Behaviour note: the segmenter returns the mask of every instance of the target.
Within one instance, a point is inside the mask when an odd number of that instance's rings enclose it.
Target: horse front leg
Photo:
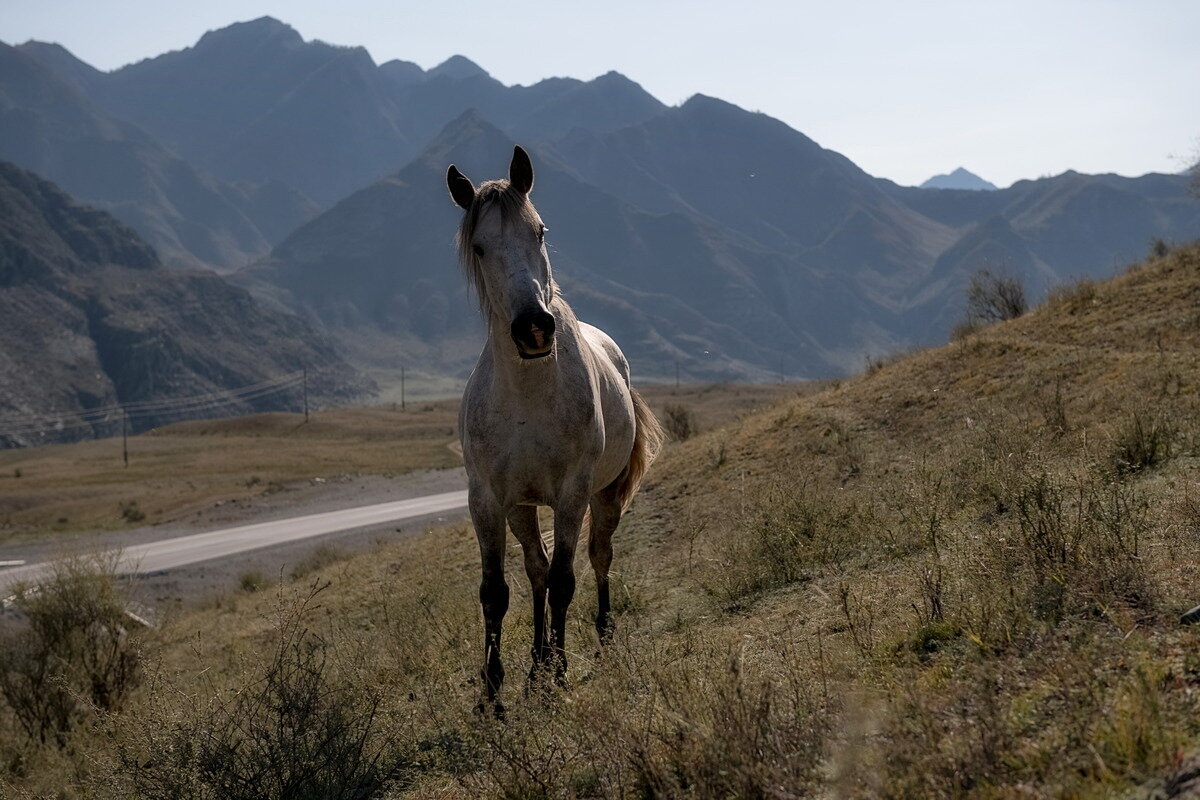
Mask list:
[[[559,498],[554,508],[554,549],[548,574],[548,594],[551,622],[550,647],[555,666],[555,677],[560,682],[564,679],[567,666],[565,650],[565,635],[567,612],[575,591],[574,558],[590,493],[590,476],[570,484]]]
[[[525,570],[531,586],[533,613],[533,639],[531,651],[532,663],[529,675],[529,685],[534,684],[540,671],[544,668],[549,656],[549,650],[546,638],[546,619],[547,577],[549,561],[539,527],[536,506],[517,506],[508,515],[509,526],[522,546]]]
[[[482,575],[479,594],[484,620],[485,637],[483,666],[480,675],[484,686],[484,697],[477,709],[483,712],[491,711],[498,719],[504,716],[504,707],[498,696],[505,676],[501,656],[501,641],[502,623],[509,605],[509,589],[504,576],[505,535],[504,514],[497,504],[484,492],[471,490],[469,500],[470,511],[481,553]]]

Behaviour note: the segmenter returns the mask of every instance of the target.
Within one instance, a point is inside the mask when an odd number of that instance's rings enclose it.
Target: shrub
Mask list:
[[[1156,592],[1146,572],[1141,542],[1147,527],[1147,500],[1129,483],[1109,481],[1091,474],[1062,479],[1037,464],[1021,474],[1011,500],[1017,537],[993,554],[989,569],[992,574],[1007,574],[1010,585],[1008,590],[1021,612],[1056,626],[1068,616],[1091,613],[1096,609],[1118,605],[1145,610],[1151,607]],[[1007,625],[1013,631],[1021,622],[1011,613]]]
[[[727,461],[728,455],[725,441],[722,440],[714,444],[710,444],[707,450],[708,462],[709,467],[713,472],[721,468]]]
[[[695,417],[690,408],[681,404],[667,404],[664,408],[663,426],[674,441],[684,441],[699,432]]]
[[[119,503],[119,507],[123,518],[126,522],[133,523],[144,521],[146,517],[145,513],[141,510],[136,500]]]
[[[248,593],[254,593],[259,591],[268,586],[270,582],[262,572],[257,570],[251,570],[245,572],[240,575],[238,584],[241,591]]]
[[[1163,463],[1170,458],[1175,429],[1168,420],[1158,416],[1150,417],[1143,412],[1134,412],[1115,433],[1111,458],[1114,471],[1119,475],[1131,474]]]
[[[967,319],[956,324],[951,330],[949,337],[950,341],[957,342],[967,338],[983,328],[976,320]]]
[[[78,558],[54,562],[50,576],[39,585],[18,587],[12,604],[25,621],[0,639],[0,692],[23,733],[33,742],[65,746],[72,730],[95,711],[117,711],[138,681],[140,657],[136,637],[129,632],[125,598],[118,589],[116,570],[118,560],[115,556]]]
[[[265,797],[286,800],[364,800],[377,794],[396,765],[388,761],[392,740],[382,732],[379,715],[380,695],[361,688],[351,677],[337,672],[334,645],[308,628],[305,621],[317,607],[316,598],[325,587],[314,585],[303,601],[281,613],[270,657],[262,669],[225,692],[211,686],[200,696],[191,697],[190,709],[148,722],[140,742],[118,741],[119,770],[135,796],[149,800],[258,800]]]
[[[1061,379],[1055,381],[1055,390],[1053,396],[1045,399],[1040,403],[1045,427],[1052,437],[1061,437],[1069,431],[1070,427],[1066,412],[1065,403],[1062,392]]]
[[[832,505],[828,499],[806,486],[778,485],[764,489],[752,497],[746,507],[732,515],[726,527],[728,536],[715,543],[716,550],[709,573],[703,577],[704,587],[726,611],[742,610],[766,592],[807,578],[815,565],[843,560],[856,551],[858,541],[852,534],[858,529],[851,524],[857,509]]]
[[[1024,314],[1028,307],[1024,289],[1019,280],[1013,277],[997,275],[986,269],[982,269],[973,274],[966,291],[967,303],[967,319],[986,324],[1014,319]]]
[[[331,544],[321,544],[313,549],[292,568],[291,579],[300,579],[340,561],[345,560],[348,556],[345,550]]]
[[[1077,313],[1094,304],[1097,298],[1097,285],[1092,279],[1084,278],[1073,283],[1055,287],[1050,290],[1047,302],[1050,307],[1059,310],[1072,314]]]

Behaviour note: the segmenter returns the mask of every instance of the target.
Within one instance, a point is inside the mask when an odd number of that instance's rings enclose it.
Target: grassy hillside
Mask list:
[[[1140,265],[1110,282],[1069,287],[1030,314],[669,446],[616,537],[618,633],[601,660],[594,657],[592,583],[583,566],[570,635],[569,689],[521,694],[529,640],[528,593],[515,544],[509,564],[513,598],[506,629],[508,722],[498,724],[472,716],[480,636],[477,553],[469,528],[446,528],[330,567],[264,595],[253,595],[183,618],[147,640],[148,678],[131,702],[138,711],[85,727],[69,750],[34,749],[15,760],[32,778],[149,797],[241,797],[233,778],[264,782],[308,773],[368,787],[385,783],[387,797],[1084,797],[1173,796],[1188,776],[1200,727],[1198,636],[1178,616],[1200,600],[1194,581],[1200,533],[1200,489],[1196,480],[1200,369],[1200,248],[1192,246]]]

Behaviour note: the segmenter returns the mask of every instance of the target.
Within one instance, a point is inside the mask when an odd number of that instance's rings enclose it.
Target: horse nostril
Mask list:
[[[512,323],[512,337],[520,349],[535,353],[546,351],[552,344],[555,331],[555,321],[553,315],[540,310],[520,314]]]
[[[553,337],[555,330],[555,322],[554,318],[551,314],[539,311],[531,322],[531,331],[543,334],[547,341]]]

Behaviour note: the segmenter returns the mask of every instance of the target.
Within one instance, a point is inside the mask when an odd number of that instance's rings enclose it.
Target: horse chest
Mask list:
[[[578,413],[570,415],[534,413],[509,413],[498,415],[468,433],[474,449],[490,451],[494,460],[506,454],[508,461],[539,463],[545,465],[567,465],[583,456],[592,455],[603,446],[603,430],[593,414]]]
[[[590,470],[604,447],[604,429],[596,414],[581,408],[515,409],[498,407],[490,413],[480,414],[464,429],[464,453],[467,457],[468,472],[493,487],[494,493],[512,503],[554,503],[562,485],[573,477]]]

